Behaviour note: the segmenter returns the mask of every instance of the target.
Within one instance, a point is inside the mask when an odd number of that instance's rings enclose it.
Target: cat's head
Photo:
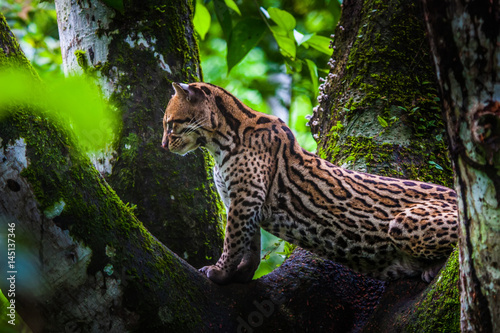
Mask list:
[[[172,97],[166,109],[163,120],[164,132],[162,142],[162,147],[174,153],[183,155],[207,143],[217,123],[210,107],[210,94],[204,92],[209,88],[202,83],[194,83],[190,84],[178,83],[172,83],[176,93]]]

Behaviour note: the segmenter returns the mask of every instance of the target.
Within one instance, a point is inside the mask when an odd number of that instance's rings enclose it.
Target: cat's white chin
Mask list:
[[[198,148],[199,146],[200,145],[196,144],[191,146],[189,145],[187,145],[181,148],[182,149],[170,150],[170,151],[178,155],[184,156]]]

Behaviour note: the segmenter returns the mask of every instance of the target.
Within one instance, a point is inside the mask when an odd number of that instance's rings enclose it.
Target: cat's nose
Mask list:
[[[161,146],[163,149],[168,150],[168,140],[163,140]]]

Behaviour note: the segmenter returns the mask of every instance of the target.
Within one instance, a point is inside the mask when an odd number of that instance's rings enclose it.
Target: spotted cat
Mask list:
[[[388,280],[420,274],[423,280],[429,282],[446,259],[458,237],[456,192],[446,187],[415,181],[390,178],[347,170],[334,165],[301,148],[287,125],[279,118],[252,110],[224,89],[207,83],[173,83],[175,94],[167,106],[163,121],[164,129],[162,147],[174,153],[183,155],[199,147],[205,147],[215,158],[214,177],[218,190],[227,210],[227,223],[223,253],[215,265],[203,267],[199,270],[217,284],[250,281],[260,262],[260,227],[279,237],[313,252],[376,278]]]

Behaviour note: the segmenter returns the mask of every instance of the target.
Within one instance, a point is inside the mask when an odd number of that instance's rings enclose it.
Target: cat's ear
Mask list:
[[[191,100],[193,96],[193,92],[191,91],[189,86],[188,84],[180,83],[173,82],[172,85],[175,90],[176,94],[180,96],[180,97],[187,98],[185,99],[189,101]]]

